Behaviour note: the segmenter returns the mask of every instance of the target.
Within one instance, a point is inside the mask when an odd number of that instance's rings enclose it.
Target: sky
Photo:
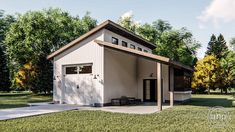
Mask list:
[[[62,10],[67,11],[72,15],[81,17],[88,11],[90,12],[92,17],[98,20],[99,24],[100,23],[108,19],[113,21],[117,21],[121,16],[130,15],[134,15],[134,20],[139,22],[142,24],[147,23],[151,23],[158,19],[162,19],[167,21],[176,29],[180,29],[181,27],[185,27],[193,33],[195,39],[200,42],[202,46],[198,52],[197,56],[202,59],[211,35],[214,34],[218,36],[220,33],[223,34],[228,44],[232,37],[235,37],[235,0],[85,0],[81,1],[75,0],[20,0],[0,0],[0,9],[4,10],[6,14],[10,14],[13,15],[17,13],[24,13],[30,10],[32,11],[39,10],[51,7],[57,8],[61,8]]]

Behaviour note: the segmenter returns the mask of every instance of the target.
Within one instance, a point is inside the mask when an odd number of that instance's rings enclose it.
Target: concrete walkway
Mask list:
[[[34,104],[30,104],[29,103],[30,107],[25,107],[8,109],[4,109],[0,110],[0,120],[6,120],[24,117],[39,115],[50,113],[60,112],[69,110],[73,110],[77,109],[82,110],[100,110],[110,112],[122,113],[135,114],[149,114],[153,113],[158,112],[156,104],[145,104],[133,106],[115,106],[95,107],[83,106],[64,104],[58,104],[40,103],[32,103]],[[171,107],[168,105],[163,105],[163,110],[169,108]]]
[[[22,117],[26,117],[31,116],[45,114],[49,113],[60,112],[69,110],[78,109],[78,106],[74,105],[62,104],[46,104],[44,103],[39,105],[35,104],[30,104],[32,105],[31,107],[23,107],[19,108],[5,109],[0,110],[0,120],[5,120],[18,118]],[[35,106],[33,106],[33,105],[37,105]]]

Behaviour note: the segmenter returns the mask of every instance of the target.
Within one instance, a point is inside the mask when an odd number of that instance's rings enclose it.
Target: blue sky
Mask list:
[[[198,51],[198,55],[200,58],[204,56],[207,44],[212,33],[218,34],[222,33],[228,42],[231,38],[231,37],[235,37],[235,15],[232,13],[235,12],[235,0],[168,0],[98,0],[85,0],[81,1],[69,0],[20,0],[0,0],[0,9],[4,9],[7,14],[24,13],[29,10],[39,10],[44,8],[53,7],[57,7],[69,12],[73,15],[83,16],[87,11],[91,12],[91,16],[97,19],[99,23],[108,19],[115,21],[126,12],[132,12],[136,21],[140,21],[142,23],[150,23],[155,20],[160,19],[169,21],[172,26],[178,29],[182,27],[187,27],[187,29],[191,31],[196,39],[202,44],[202,48]]]

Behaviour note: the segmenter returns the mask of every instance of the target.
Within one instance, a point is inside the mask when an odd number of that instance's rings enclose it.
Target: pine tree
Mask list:
[[[217,49],[215,53],[216,57],[220,60],[220,59],[225,57],[226,56],[228,52],[228,48],[226,44],[226,42],[222,34],[220,34],[217,39],[217,41],[216,45]]]
[[[216,37],[213,33],[212,35],[209,42],[207,47],[206,56],[209,55],[214,55],[214,49],[216,48],[214,48],[216,44]]]
[[[217,59],[221,60],[222,57],[223,59],[226,55],[228,51],[228,46],[227,48],[226,42],[222,34],[220,34],[217,38],[216,40],[216,36],[213,34],[211,37],[209,44],[208,42],[207,52],[206,50],[206,55],[214,55]]]

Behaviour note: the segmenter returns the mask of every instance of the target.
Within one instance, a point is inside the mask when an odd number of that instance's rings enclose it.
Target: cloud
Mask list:
[[[208,7],[203,11],[202,11],[201,15],[196,18],[199,20],[199,28],[203,29],[204,27],[205,29],[205,24],[212,23],[214,27],[218,28],[221,23],[224,23],[235,22],[235,0],[212,0],[212,1]]]
[[[133,15],[133,11],[131,10],[127,12],[122,15],[121,16],[122,19],[130,17],[134,16]]]

